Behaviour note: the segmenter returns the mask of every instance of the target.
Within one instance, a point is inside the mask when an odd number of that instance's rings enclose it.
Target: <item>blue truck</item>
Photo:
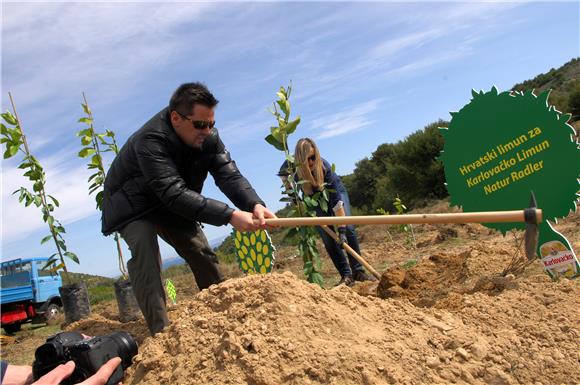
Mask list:
[[[1,315],[1,327],[9,334],[19,331],[23,323],[31,321],[35,323],[53,323],[62,312],[62,302],[58,288],[62,286],[62,279],[59,272],[55,272],[44,268],[49,258],[20,258],[0,263],[1,275],[0,279],[1,285],[0,295]]]

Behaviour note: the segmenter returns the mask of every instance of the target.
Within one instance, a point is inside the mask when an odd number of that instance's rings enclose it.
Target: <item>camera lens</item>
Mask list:
[[[115,343],[117,345],[118,355],[122,360],[122,364],[123,370],[127,368],[131,365],[132,359],[138,352],[138,347],[136,342],[130,334],[126,332],[121,331],[110,334],[109,336]]]

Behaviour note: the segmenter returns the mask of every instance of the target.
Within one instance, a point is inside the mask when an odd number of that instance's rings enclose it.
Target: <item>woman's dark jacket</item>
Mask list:
[[[323,180],[326,186],[328,193],[328,210],[324,213],[319,206],[316,207],[317,215],[330,216],[334,215],[332,208],[336,206],[340,200],[344,203],[344,199],[343,195],[347,193],[346,189],[343,184],[340,178],[336,173],[332,171],[332,167],[330,163],[323,158],[321,158],[323,171],[324,175]],[[284,161],[277,175],[281,177],[285,177],[289,175],[287,161]],[[297,174],[294,178],[298,179]],[[315,190],[313,193],[317,192],[319,190]]]
[[[113,162],[105,179],[103,199],[102,231],[106,236],[121,229],[127,224],[163,206],[172,212],[188,219],[218,226],[228,223],[233,211],[226,203],[201,196],[203,184],[209,172],[222,192],[240,209],[251,212],[256,203],[264,204],[247,180],[240,172],[220,139],[216,128],[206,139],[201,149],[194,149],[184,144],[175,132],[170,122],[169,112],[166,108],[157,114],[129,138]]]

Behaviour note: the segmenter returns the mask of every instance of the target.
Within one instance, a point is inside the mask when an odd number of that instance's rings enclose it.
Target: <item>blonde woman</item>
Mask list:
[[[309,138],[301,138],[296,144],[294,156],[297,167],[295,179],[306,182],[300,185],[304,195],[310,196],[327,188],[329,201],[327,211],[323,211],[320,205],[316,207],[317,216],[340,216],[351,215],[350,205],[347,191],[338,175],[332,171],[331,166],[326,160],[322,158],[314,141]],[[327,252],[341,276],[341,279],[337,285],[344,284],[351,287],[355,281],[365,281],[374,280],[374,278],[366,274],[362,265],[351,256],[346,254],[341,247],[342,242],[346,242],[360,255],[360,248],[354,226],[350,225],[338,227],[340,241],[338,245],[322,228],[317,227],[317,231],[321,236]],[[278,174],[285,183],[289,174],[287,162],[284,162]]]

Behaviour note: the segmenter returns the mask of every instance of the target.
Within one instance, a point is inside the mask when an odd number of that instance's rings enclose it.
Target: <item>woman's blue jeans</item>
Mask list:
[[[356,271],[363,271],[364,269],[362,265],[355,259],[344,251],[331,236],[326,233],[319,225],[316,229],[322,238],[325,248],[336,268],[342,277],[353,274]],[[360,255],[360,249],[354,225],[348,225],[346,232],[347,240],[350,247]],[[344,209],[347,216],[351,216],[351,209],[348,194],[346,191],[338,191],[344,204]],[[317,210],[319,216],[329,216],[329,213],[325,213],[320,210]],[[326,226],[333,231],[334,231],[333,226]],[[329,208],[329,212],[333,209]]]

